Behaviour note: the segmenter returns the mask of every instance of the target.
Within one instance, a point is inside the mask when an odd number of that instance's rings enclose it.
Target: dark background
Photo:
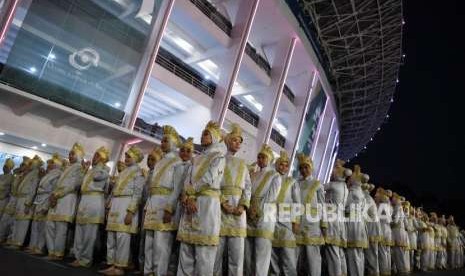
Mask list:
[[[348,165],[360,164],[363,171],[369,174],[371,178],[370,182],[383,187],[389,188],[407,197],[414,206],[423,206],[426,211],[436,211],[440,214],[454,215],[457,223],[465,227],[465,134],[465,104],[464,100],[465,86],[465,1],[456,0],[430,1],[404,0],[404,16],[405,22],[403,36],[403,48],[406,55],[405,61],[400,71],[399,83],[395,94],[389,117],[364,151],[358,154]]]

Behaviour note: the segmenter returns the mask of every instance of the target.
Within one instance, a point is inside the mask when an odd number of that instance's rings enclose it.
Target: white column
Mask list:
[[[337,150],[335,153],[334,151],[338,141],[339,132],[337,132],[334,139],[333,146],[331,150],[331,152],[334,152],[329,163],[325,176],[324,181],[323,183],[327,183],[329,180],[334,164],[335,160],[337,156]]]
[[[2,14],[4,15],[4,17],[0,19],[0,23],[3,23],[3,26],[0,26],[0,47],[5,37],[6,39],[6,34],[9,27],[13,20],[17,6],[18,6],[19,0],[15,0],[10,3],[6,2],[3,3],[4,7],[2,8],[5,10]]]
[[[289,134],[286,145],[286,150],[291,153],[291,159],[290,157],[291,162],[289,167],[292,168],[300,138],[305,121],[306,114],[308,109],[315,86],[316,82],[318,78],[316,71],[312,72],[311,80],[309,86],[308,91],[305,97],[305,101],[298,102],[297,109],[298,110],[295,117],[295,121],[300,122],[297,124],[292,124],[290,127],[288,132]],[[288,143],[293,140],[293,144]]]
[[[152,24],[152,27],[147,44],[138,69],[130,94],[130,96],[127,102],[125,110],[126,114],[124,126],[130,129],[133,129],[135,124],[146,89],[149,82],[160,44],[172,10],[175,0],[163,0],[158,13],[151,15],[157,18],[155,20]]]
[[[259,0],[243,0],[240,3],[236,17],[236,21],[231,33],[231,43],[226,55],[230,55],[230,66],[223,65],[219,80],[215,92],[214,101],[212,109],[212,119],[216,119],[222,127],[229,105],[234,85],[238,75],[245,50],[250,32],[256,13],[259,2]]]
[[[320,116],[317,128],[317,132],[312,145],[311,156],[312,161],[314,161],[314,158],[316,150],[320,135],[321,129],[322,129],[326,113],[328,103],[329,99],[327,98],[325,102],[324,108],[322,113]]]
[[[325,166],[325,162],[326,156],[328,149],[329,144],[330,146],[330,142],[331,140],[333,127],[335,122],[335,118],[333,116],[331,123],[328,134],[327,133],[327,138],[325,146],[324,151],[320,164],[318,172],[317,179],[321,180],[320,179],[321,173],[324,166]]]
[[[296,38],[292,37],[289,42],[285,43],[285,41],[278,44],[276,55],[273,61],[271,72],[271,82],[269,95],[266,95],[263,105],[263,109],[260,115],[260,119],[258,127],[257,144],[258,149],[262,143],[268,143],[269,141],[274,122],[279,106],[288,72],[296,44]]]

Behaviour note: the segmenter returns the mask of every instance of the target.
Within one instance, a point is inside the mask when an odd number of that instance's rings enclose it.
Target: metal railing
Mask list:
[[[252,47],[248,42],[245,49],[245,53],[250,56],[253,61],[261,68],[266,72],[269,77],[271,74],[271,68],[267,60],[257,53],[256,49]]]
[[[231,22],[219,12],[217,10],[212,4],[205,0],[190,0],[198,9],[208,17],[222,30],[229,36],[231,36],[232,26]]]
[[[137,118],[134,128],[134,130],[149,136],[154,137],[160,140],[162,140],[163,136],[163,128],[159,125],[156,123],[152,125],[146,123],[143,119]]]
[[[281,135],[278,131],[273,128],[270,136],[271,140],[272,140],[277,143],[277,144],[283,148],[285,147],[286,139],[283,135]]]
[[[283,92],[292,103],[295,103],[295,96],[291,89],[286,85],[284,85]]]
[[[157,63],[164,68],[173,73],[193,86],[197,88],[212,98],[215,96],[216,84],[206,80],[194,69],[186,64],[181,60],[162,48],[160,48],[156,60]],[[259,118],[256,114],[246,107],[241,105],[237,99],[231,98],[228,108],[242,118],[252,125],[256,127],[258,126]],[[145,132],[144,128],[139,128],[138,131]]]
[[[230,101],[228,108],[228,109],[232,111],[252,125],[256,127],[258,127],[259,120],[259,116],[251,111],[251,110],[244,106],[240,107],[240,103],[236,98],[232,97]]]
[[[164,68],[173,73],[193,86],[197,88],[212,98],[215,96],[216,85],[206,80],[196,73],[196,71],[184,63],[176,57],[167,51],[160,47],[156,60],[156,64],[157,63]]]

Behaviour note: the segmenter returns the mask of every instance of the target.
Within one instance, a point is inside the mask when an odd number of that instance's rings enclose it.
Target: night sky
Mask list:
[[[360,164],[363,171],[369,174],[371,178],[370,182],[383,187],[389,188],[407,197],[414,206],[423,206],[426,211],[437,211],[441,214],[453,214],[458,224],[465,228],[465,101],[465,44],[465,1],[456,0],[434,1],[405,0],[404,5],[404,15],[405,21],[403,47],[406,58],[400,72],[400,81],[389,113],[390,117],[381,128],[367,148],[349,163],[350,168],[355,164]]]

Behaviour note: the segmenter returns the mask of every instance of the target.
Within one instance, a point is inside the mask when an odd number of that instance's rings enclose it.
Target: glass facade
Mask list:
[[[23,90],[79,110],[114,123],[120,124],[124,118],[126,106],[139,64],[143,56],[153,20],[152,16],[158,11],[153,7],[142,6],[142,1],[135,1],[130,5],[121,5],[122,1],[100,0],[42,0],[38,1],[22,1],[17,11],[0,51],[0,81]]]

